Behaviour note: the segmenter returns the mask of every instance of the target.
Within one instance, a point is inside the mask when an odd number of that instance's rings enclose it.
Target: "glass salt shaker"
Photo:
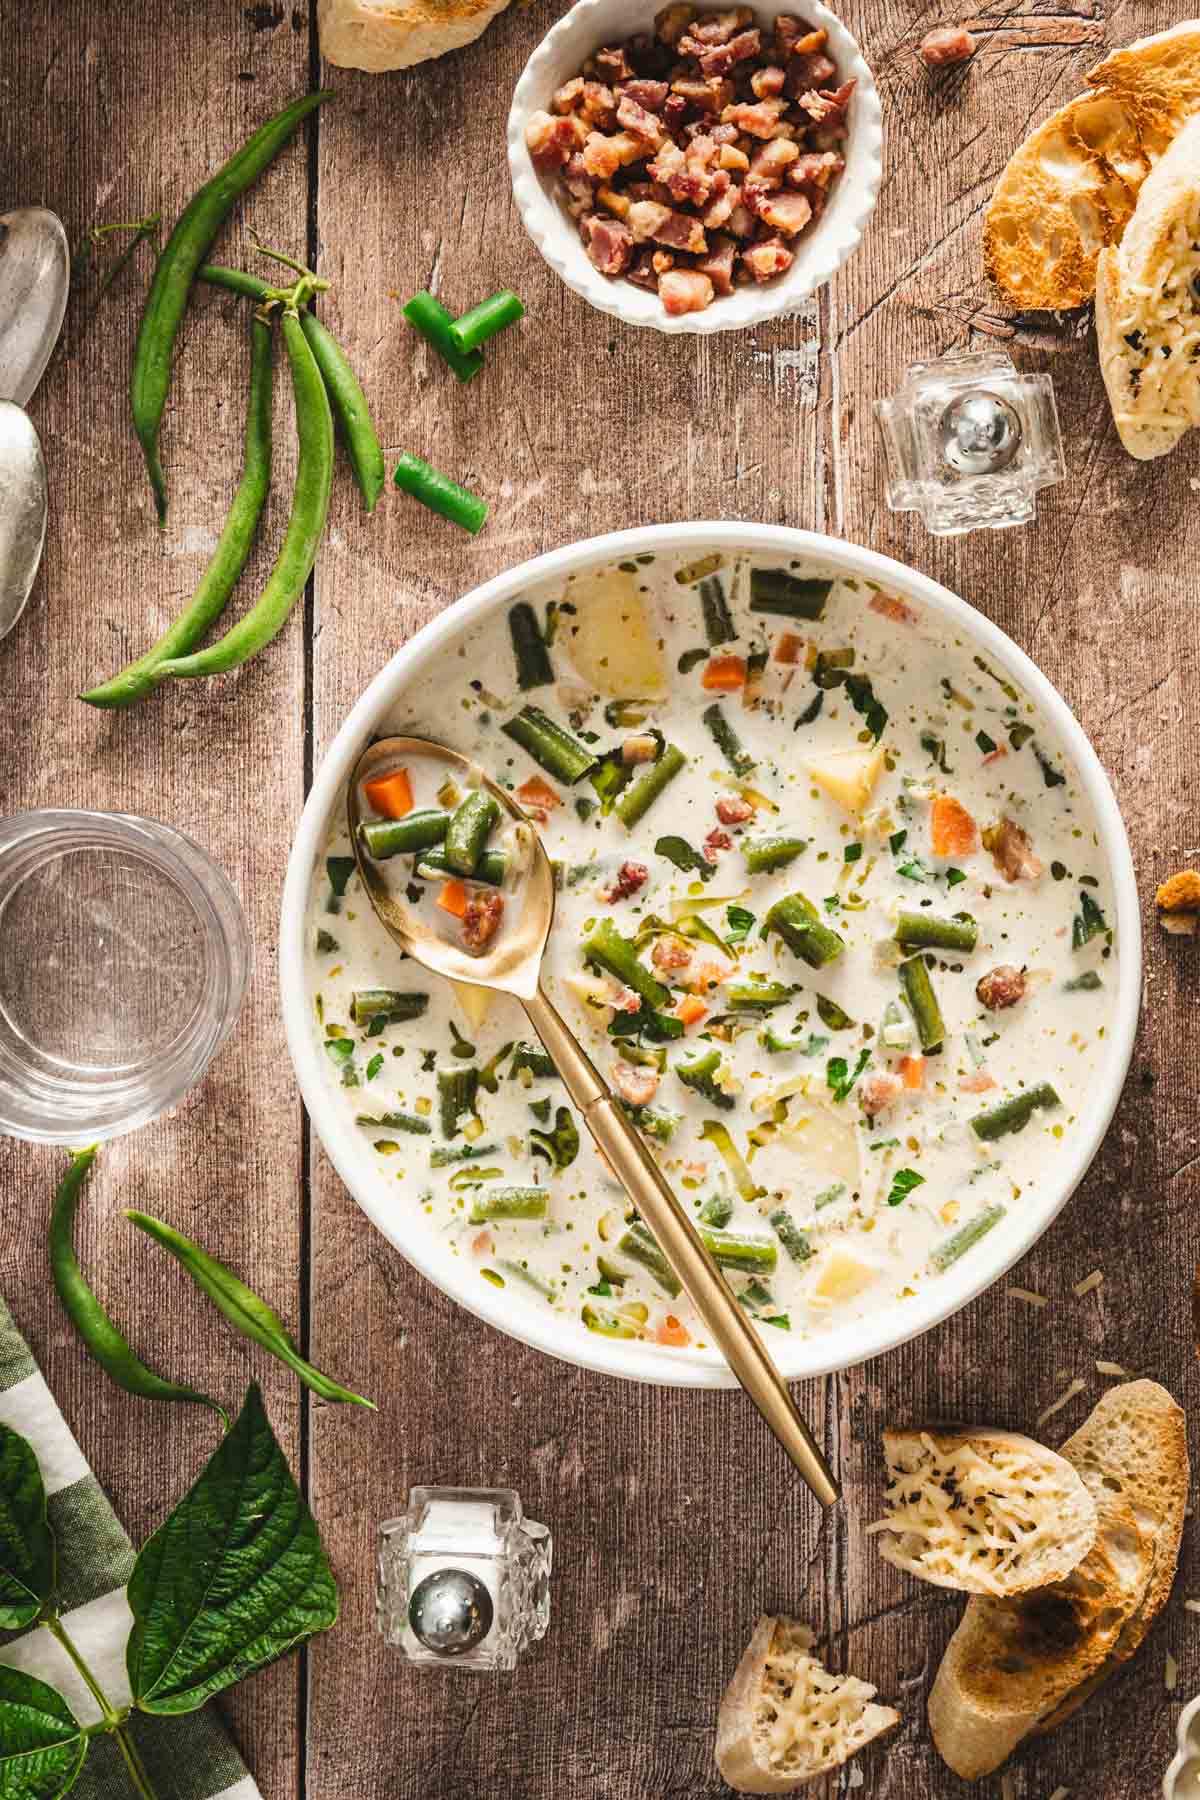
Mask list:
[[[509,1670],[548,1630],[552,1540],[548,1528],[525,1517],[519,1495],[514,1490],[416,1487],[411,1490],[406,1513],[381,1525],[376,1618],[385,1641],[416,1665],[450,1665],[474,1671]]]
[[[912,364],[897,394],[876,402],[874,412],[884,440],[887,465],[887,502],[892,511],[916,511],[935,535],[958,535],[980,528],[996,529],[1027,523],[1036,516],[1036,492],[1064,480],[1066,472],[1052,381],[1048,374],[1020,374],[1006,352],[988,351],[948,355],[933,362]]]

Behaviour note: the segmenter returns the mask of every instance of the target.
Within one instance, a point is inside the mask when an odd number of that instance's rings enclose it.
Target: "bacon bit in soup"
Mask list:
[[[534,807],[547,811],[562,804],[561,797],[540,775],[534,775],[526,780],[515,791],[515,797],[524,807]]]
[[[621,987],[616,992],[615,996],[610,1003],[615,1011],[627,1014],[636,1014],[642,1009],[642,997],[633,989],[626,987]]]
[[[615,881],[603,891],[602,897],[608,904],[614,904],[621,900],[632,896],[646,883],[649,873],[647,866],[630,860],[623,863],[618,871]]]
[[[732,848],[733,841],[728,831],[715,827],[705,838],[702,847],[705,858],[710,863],[715,863],[722,852]]]
[[[1035,881],[1043,874],[1043,864],[1033,851],[1030,837],[1020,826],[1005,816],[996,825],[986,828],[983,834],[983,844],[989,851],[998,870],[1010,881],[1026,880]]]
[[[1012,965],[1000,965],[981,976],[976,986],[976,996],[982,1006],[990,1010],[1004,1010],[1017,1004],[1025,997],[1027,990],[1027,978],[1024,971]]]
[[[783,632],[777,640],[773,652],[773,659],[780,664],[790,666],[796,665],[801,659],[805,646],[805,640],[797,634],[790,632]]]
[[[672,1347],[686,1347],[691,1341],[690,1334],[680,1320],[674,1315],[668,1314],[658,1325],[655,1332],[655,1341],[662,1345]]]
[[[916,623],[919,616],[916,610],[906,601],[900,597],[882,593],[875,593],[869,602],[870,609],[894,622],[908,624]]]
[[[688,968],[692,959],[692,950],[685,940],[677,936],[670,935],[657,938],[651,953],[652,965],[661,972],[679,971]]]
[[[903,1090],[904,1084],[899,1076],[883,1072],[878,1072],[868,1076],[859,1084],[858,1093],[859,1102],[865,1115],[872,1120],[895,1103]]]
[[[971,815],[955,797],[947,794],[938,794],[933,799],[930,818],[932,851],[936,857],[954,857],[970,855],[977,849],[978,833],[975,821]]]
[[[961,1078],[958,1084],[960,1091],[973,1094],[983,1093],[994,1089],[997,1085],[996,1080],[984,1070],[979,1070]]]
[[[491,1255],[494,1250],[494,1240],[490,1232],[485,1229],[477,1233],[471,1243],[471,1250],[478,1255]]]
[[[615,1061],[610,1068],[610,1081],[613,1088],[628,1105],[638,1107],[648,1104],[654,1097],[660,1084],[660,1077],[655,1070],[632,1065],[623,1061]]]
[[[363,792],[367,801],[375,812],[389,818],[398,819],[408,814],[413,808],[413,796],[410,778],[407,770],[402,768],[364,783]]]
[[[728,826],[736,826],[746,823],[755,816],[755,808],[751,802],[739,795],[734,796],[723,796],[716,801],[715,806],[716,815],[721,824]]]
[[[473,951],[485,948],[494,938],[500,926],[505,906],[503,896],[494,892],[479,892],[471,896],[462,915],[461,933],[465,947]]]
[[[702,687],[709,691],[730,692],[740,689],[746,681],[746,664],[744,659],[735,655],[711,657],[705,667],[702,677]]]

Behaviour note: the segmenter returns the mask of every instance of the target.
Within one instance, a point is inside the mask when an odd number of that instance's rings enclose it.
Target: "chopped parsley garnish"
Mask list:
[[[737,944],[746,940],[756,921],[754,913],[739,905],[732,904],[726,908],[727,933],[725,941],[729,944]]]
[[[862,858],[863,846],[861,842],[851,842],[844,847],[843,857],[845,864],[854,864]]]
[[[953,769],[948,762],[945,742],[930,732],[921,732],[920,737],[920,744],[936,767],[943,773],[952,775]]]
[[[975,741],[982,754],[986,756],[993,754],[997,749],[997,743],[982,729],[976,734]]]
[[[1108,931],[1109,927],[1103,912],[1087,890],[1080,888],[1080,909],[1073,922],[1072,935],[1072,948],[1080,949],[1097,936]]]
[[[887,1205],[894,1207],[899,1205],[918,1187],[924,1184],[925,1178],[914,1170],[904,1168],[897,1171],[893,1177],[887,1198]]]
[[[1034,753],[1042,772],[1047,789],[1066,784],[1066,776],[1052,763],[1047,755],[1035,741],[1033,745]]]
[[[354,1044],[352,1039],[341,1037],[328,1037],[325,1041],[325,1050],[340,1072],[341,1084],[346,1087],[356,1087],[359,1083],[353,1060],[354,1054]]]
[[[889,838],[889,848],[895,856],[905,845],[908,834],[907,829],[901,829],[891,834]]]
[[[1032,727],[1027,724],[1018,722],[1011,725],[1008,733],[1010,745],[1014,752],[1020,751],[1023,747],[1034,735]]]
[[[377,1053],[370,1058],[366,1068],[365,1077],[367,1082],[372,1081],[378,1074],[384,1063],[383,1053]]]
[[[654,846],[656,854],[663,856],[681,871],[698,873],[703,881],[708,881],[716,873],[716,865],[710,862],[684,839],[675,835],[667,835],[658,839]]]
[[[839,1103],[845,1101],[870,1060],[870,1049],[865,1047],[861,1051],[853,1071],[850,1071],[846,1059],[841,1057],[834,1057],[828,1061],[826,1069],[826,1081],[835,1101]]]
[[[949,887],[953,887],[963,882],[967,879],[966,873],[957,867],[950,867],[945,872],[946,883]]]

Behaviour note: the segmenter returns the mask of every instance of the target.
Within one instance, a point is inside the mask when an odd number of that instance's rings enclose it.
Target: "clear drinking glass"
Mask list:
[[[249,945],[240,902],[226,877],[197,845],[169,826],[130,815],[48,808],[0,819],[0,1132],[25,1139],[74,1146],[116,1136],[147,1122],[175,1104],[199,1079],[233,1027],[242,1000],[249,967]]]

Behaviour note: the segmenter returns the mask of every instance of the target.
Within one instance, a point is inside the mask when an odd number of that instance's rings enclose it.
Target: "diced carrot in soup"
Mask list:
[[[690,1334],[680,1320],[674,1315],[668,1314],[658,1325],[655,1332],[655,1342],[670,1347],[684,1347],[691,1342]]]
[[[704,1002],[697,995],[687,995],[681,999],[676,1009],[676,1015],[682,1022],[686,1026],[697,1023],[705,1017],[708,1009]]]
[[[413,797],[410,778],[406,769],[402,768],[364,782],[363,795],[375,812],[389,818],[400,819],[413,809]]]
[[[732,692],[744,687],[746,677],[746,665],[743,658],[736,656],[710,657],[702,677],[702,687],[709,691]]]
[[[978,846],[978,830],[974,818],[954,796],[939,793],[933,800],[931,810],[931,840],[934,856],[945,857],[970,855]]]
[[[460,919],[465,916],[469,902],[469,892],[464,882],[451,878],[444,883],[437,897],[438,907],[452,916]]]
[[[925,1068],[925,1058],[918,1056],[906,1056],[901,1059],[899,1067],[905,1088],[910,1091],[918,1091],[924,1088]]]
[[[555,807],[561,804],[561,796],[540,775],[533,775],[515,790],[515,796],[522,805],[549,808]]]

